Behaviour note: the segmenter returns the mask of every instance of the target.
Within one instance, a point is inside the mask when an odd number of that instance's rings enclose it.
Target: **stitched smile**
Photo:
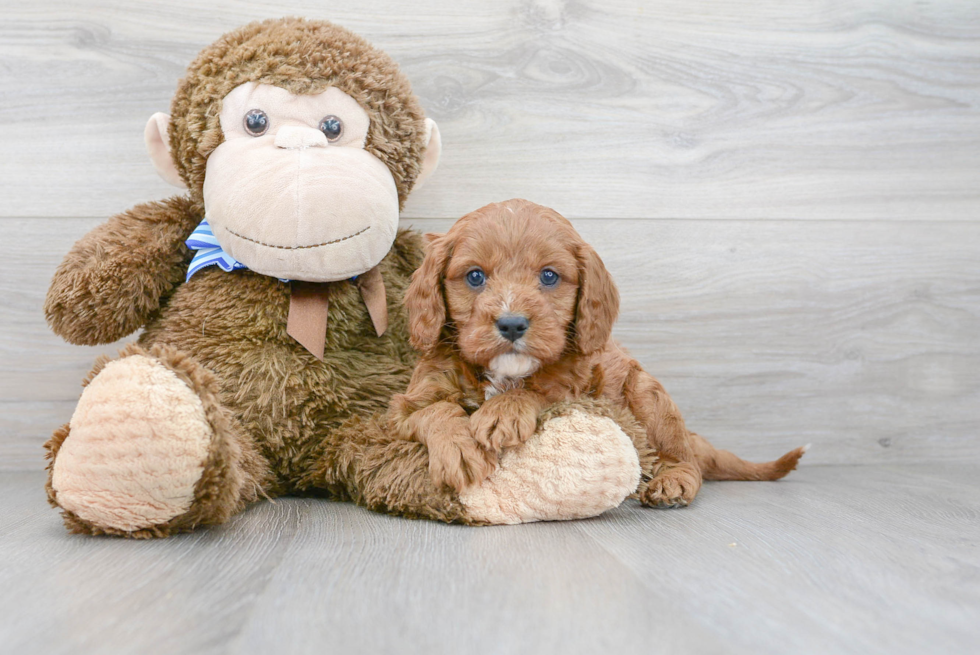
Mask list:
[[[333,244],[345,241],[360,235],[369,230],[371,226],[368,226],[355,233],[344,237],[316,244],[297,246],[285,246],[270,244],[247,237],[236,232],[226,227],[222,228],[231,234],[241,239],[267,247],[279,249],[293,250],[315,248]]]

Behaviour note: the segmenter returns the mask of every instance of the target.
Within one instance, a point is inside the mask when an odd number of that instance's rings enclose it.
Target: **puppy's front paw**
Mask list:
[[[470,418],[470,428],[473,438],[485,449],[499,454],[503,449],[520,445],[529,439],[535,432],[537,425],[537,411],[519,398],[513,398],[507,394],[489,398]]]
[[[430,477],[436,486],[447,485],[458,492],[470,485],[482,482],[495,470],[497,463],[496,455],[483,449],[469,434],[454,435],[447,434],[438,439],[430,439],[428,444]]]
[[[644,505],[661,508],[685,507],[692,502],[700,488],[702,480],[700,473],[694,465],[686,462],[678,462],[663,466],[649,483],[640,495],[640,500]]]

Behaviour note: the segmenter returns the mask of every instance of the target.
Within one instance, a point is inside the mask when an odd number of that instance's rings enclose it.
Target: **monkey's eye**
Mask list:
[[[269,119],[266,113],[259,109],[252,109],[245,114],[244,121],[244,128],[251,136],[260,136],[268,130],[269,124]]]
[[[553,287],[558,284],[560,277],[558,273],[552,269],[546,268],[541,271],[539,278],[542,284],[547,287]]]
[[[322,119],[319,125],[319,128],[324,134],[330,142],[335,142],[340,138],[343,132],[343,123],[340,118],[334,115],[329,115]]]
[[[465,278],[467,283],[471,288],[476,289],[480,288],[486,283],[486,274],[479,268],[474,268],[467,272]]]

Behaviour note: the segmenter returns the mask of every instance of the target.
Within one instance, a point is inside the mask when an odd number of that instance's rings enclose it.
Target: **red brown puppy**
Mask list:
[[[618,290],[598,255],[558,212],[524,200],[512,200],[483,207],[460,219],[446,234],[432,237],[423,265],[416,271],[406,295],[411,343],[423,354],[406,393],[394,397],[390,410],[391,424],[403,438],[419,440],[428,446],[433,479],[459,489],[482,480],[492,472],[499,452],[522,443],[535,432],[539,413],[552,403],[587,396],[604,397],[629,410],[646,430],[650,445],[659,452],[660,462],[639,499],[648,506],[683,506],[694,500],[703,480],[777,480],[793,470],[806,448],[798,448],[774,461],[757,465],[715,447],[687,428],[679,410],[659,382],[609,336],[619,308]]]

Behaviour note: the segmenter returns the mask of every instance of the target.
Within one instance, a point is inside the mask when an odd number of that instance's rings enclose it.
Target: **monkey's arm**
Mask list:
[[[164,201],[141,204],[113,217],[84,236],[76,243],[56,270],[44,304],[46,319],[54,332],[69,342],[80,345],[92,345],[110,343],[139,329],[160,306],[162,301],[183,281],[190,255],[183,243],[203,217],[188,197],[176,196]]]

